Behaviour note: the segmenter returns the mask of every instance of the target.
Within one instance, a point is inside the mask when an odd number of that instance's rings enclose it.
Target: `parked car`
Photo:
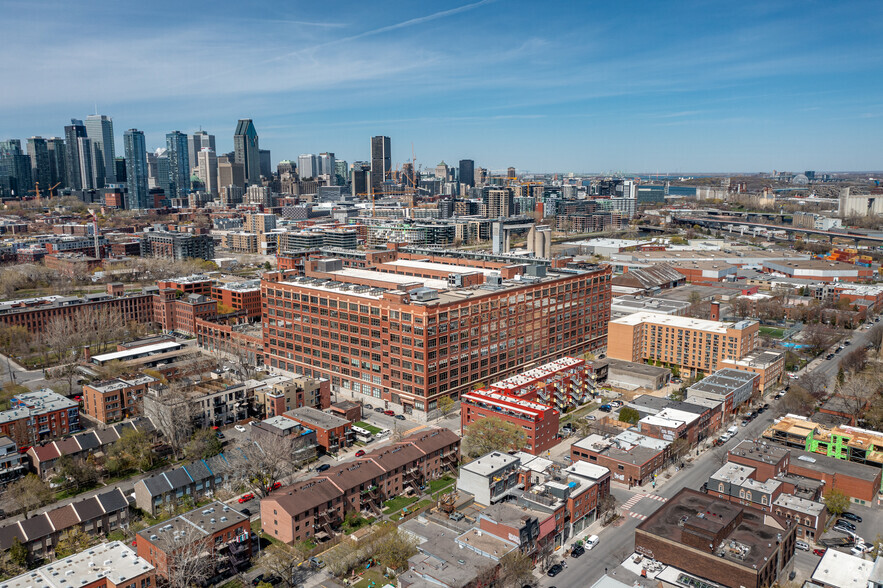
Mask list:
[[[813,549],[813,554],[819,556],[823,556],[826,551],[826,549],[825,549],[815,548],[817,549]]]
[[[624,404],[620,401],[612,401],[609,403],[612,407],[617,408],[624,406],[622,405]]]
[[[810,547],[809,544],[803,541],[798,540],[795,544],[795,548],[805,551],[810,551]]]
[[[853,530],[848,528],[841,525],[835,525],[832,530],[844,533],[845,534],[852,536],[856,535],[855,534]]]
[[[577,545],[572,548],[571,552],[571,556],[575,558],[579,557],[585,553],[585,548],[580,545]]]
[[[224,434],[220,431],[216,431],[216,435],[217,439],[221,440],[225,439],[225,438]]]
[[[846,519],[859,523],[863,522],[862,521],[862,517],[850,512],[844,512],[841,516]]]
[[[370,410],[374,408],[372,404],[366,404],[365,403],[364,408]]]
[[[611,412],[612,410],[612,406],[608,404],[605,404],[601,406],[598,409],[604,412]]]
[[[372,410],[377,413],[384,413],[384,409],[381,407],[377,407]]]
[[[360,457],[364,456],[366,452],[363,450],[359,450],[355,453],[355,457]]]
[[[556,564],[551,567],[547,573],[548,577],[554,577],[558,575],[563,569],[563,566],[560,564]]]
[[[585,541],[585,548],[590,550],[599,544],[599,539],[598,535],[590,535]]]
[[[830,360],[834,358],[834,354],[832,353],[830,353],[826,355],[826,360]]]
[[[267,488],[268,493],[281,487],[282,486],[281,482],[277,481]]]
[[[247,429],[242,425],[237,424],[234,427],[235,430],[241,433],[243,433],[247,432]]]
[[[590,421],[595,421],[596,419],[597,418],[593,415],[587,415],[585,418],[585,420]]]
[[[456,511],[449,515],[449,519],[456,521],[459,521],[466,517],[465,516],[462,512]]]
[[[399,414],[394,416],[395,419],[404,421],[406,419],[404,415]]]
[[[252,586],[258,586],[263,580],[264,582],[264,574],[260,574],[253,578],[251,582]]]
[[[325,567],[325,562],[317,557],[314,556],[309,558],[310,563],[315,567],[319,569],[321,569]]]
[[[842,518],[837,520],[835,524],[839,526],[842,526],[852,531],[856,531],[856,526],[854,524],[850,522],[845,519]]]
[[[237,501],[241,504],[249,501],[255,498],[255,495],[252,493],[248,493],[241,496]]]
[[[387,415],[388,416],[393,416],[395,415],[394,411],[390,410],[383,410],[383,414]]]
[[[326,471],[331,468],[331,464],[320,464],[316,469],[317,472],[322,472]]]

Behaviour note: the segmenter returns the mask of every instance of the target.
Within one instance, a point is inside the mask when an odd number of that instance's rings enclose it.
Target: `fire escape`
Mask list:
[[[423,485],[423,473],[420,467],[413,463],[403,474],[403,485],[407,484],[411,486],[418,495]]]
[[[365,514],[377,516],[379,517],[382,513],[382,506],[383,496],[379,485],[374,484],[360,492],[360,502],[362,509]]]
[[[315,516],[314,523],[315,529],[320,529],[326,533],[329,538],[335,536],[335,527],[340,525],[342,521],[338,510],[334,508],[327,508]]]
[[[442,469],[457,474],[459,463],[459,454],[456,448],[451,448],[441,455],[441,459]]]

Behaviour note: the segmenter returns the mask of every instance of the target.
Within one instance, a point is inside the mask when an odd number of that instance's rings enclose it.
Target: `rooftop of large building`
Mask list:
[[[66,588],[97,583],[105,579],[117,586],[124,585],[142,575],[153,571],[154,567],[145,560],[137,556],[134,551],[122,542],[117,541],[101,544],[9,579],[0,583],[1,588]]]
[[[729,451],[730,455],[747,457],[759,461],[773,464],[778,463],[790,453],[788,449],[778,445],[759,440],[743,440]]]
[[[812,581],[820,585],[841,588],[864,588],[869,585],[869,580],[876,564],[866,559],[832,549],[827,549],[817,565],[811,577]]]
[[[728,462],[710,476],[710,480],[727,482],[731,484],[741,485],[755,473],[756,469],[735,463]]]
[[[759,349],[748,354],[737,360],[729,359],[725,361],[734,365],[747,367],[766,368],[772,365],[783,358],[785,352],[771,349]]]
[[[684,311],[691,306],[690,302],[657,297],[650,297],[635,295],[621,295],[613,298],[611,302],[611,308],[614,313],[622,315],[645,311],[666,314],[675,314]]]
[[[163,535],[171,535],[171,541],[163,541],[164,545],[188,544],[211,536],[219,531],[248,521],[249,517],[229,506],[223,503],[216,501],[139,531],[138,535],[155,544]]]
[[[751,372],[742,371],[730,368],[725,368],[717,371],[689,387],[687,392],[689,397],[690,391],[700,391],[721,396],[725,396],[735,390],[753,382],[759,376]]]
[[[756,322],[751,320],[745,320],[737,322],[725,322],[694,318],[660,314],[651,312],[638,312],[610,321],[612,323],[630,325],[638,325],[644,323],[688,329],[692,329],[715,333],[726,334],[728,329],[744,329]]]
[[[78,403],[59,394],[47,388],[19,395],[13,397],[11,402],[12,408],[0,412],[0,424],[14,421],[35,415],[43,414],[55,411],[72,409],[78,406]]]
[[[776,550],[784,532],[780,529],[766,524],[766,515],[760,511],[738,505],[685,487],[637,526],[637,530],[683,544],[683,534],[688,532],[714,538],[717,542],[705,551],[709,556],[713,554],[738,565],[759,569]],[[733,530],[723,535],[724,529],[734,524]]]
[[[778,506],[812,516],[819,516],[826,507],[823,503],[798,497],[791,494],[780,494],[773,503],[774,506]]]

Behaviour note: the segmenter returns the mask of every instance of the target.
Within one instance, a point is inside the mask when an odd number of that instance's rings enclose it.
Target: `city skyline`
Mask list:
[[[237,119],[251,118],[274,163],[306,153],[334,152],[347,161],[369,160],[369,137],[391,136],[393,167],[411,159],[411,144],[423,168],[467,158],[485,168],[559,172],[754,172],[774,169],[877,170],[882,111],[875,75],[883,55],[873,27],[883,8],[871,3],[808,6],[797,3],[750,3],[731,7],[697,2],[676,6],[648,3],[626,6],[485,1],[450,3],[431,9],[408,3],[388,3],[385,11],[350,3],[333,15],[307,4],[290,16],[273,3],[257,7],[220,3],[214,12],[181,7],[178,20],[170,24],[162,7],[114,5],[114,11],[90,6],[4,3],[4,32],[10,53],[0,70],[13,80],[0,119],[1,139],[62,136],[64,126],[97,110],[116,121],[116,152],[122,152],[122,128],[143,129],[150,150],[163,145],[166,134],[177,128],[188,135],[201,128],[218,137],[218,152],[232,151]],[[38,62],[45,67],[24,69],[21,64]],[[73,26],[81,35],[61,34]]]

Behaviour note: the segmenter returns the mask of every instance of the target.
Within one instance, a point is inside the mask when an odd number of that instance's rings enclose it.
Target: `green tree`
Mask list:
[[[74,459],[67,454],[58,459],[58,468],[59,474],[71,482],[77,490],[93,487],[98,481],[98,473],[94,465],[88,463],[83,459]]]
[[[20,568],[24,568],[28,565],[29,552],[26,546],[16,537],[14,537],[11,545],[9,551],[11,561]]]
[[[271,262],[267,261],[264,264],[264,268],[266,271],[270,271],[272,268]]]
[[[374,556],[382,566],[395,570],[400,570],[406,567],[409,558],[417,553],[416,544],[416,540],[394,528],[392,528],[375,546]]]
[[[55,550],[56,557],[60,559],[80,552],[92,546],[95,542],[93,538],[87,534],[78,526],[62,533],[57,544]]]
[[[111,445],[105,465],[108,473],[117,475],[133,469],[137,469],[143,472],[153,467],[155,459],[150,438],[146,431],[127,428],[116,442]]]
[[[823,501],[827,509],[832,516],[839,516],[848,509],[850,502],[849,497],[841,491],[835,488],[832,488],[823,495]]]
[[[469,450],[470,455],[479,456],[492,451],[505,451],[521,449],[526,441],[526,436],[522,428],[497,417],[487,417],[474,422],[466,428],[465,440]]]
[[[439,412],[441,419],[445,417],[454,409],[455,401],[449,396],[443,396],[438,399],[437,404],[437,408]]]
[[[219,454],[222,450],[222,444],[213,430],[209,429],[200,429],[195,431],[191,439],[185,446],[184,450],[185,456],[189,459],[205,459]]]
[[[500,558],[500,571],[502,584],[505,586],[519,586],[528,584],[532,578],[534,563],[531,557],[525,554],[518,549],[514,549]]]
[[[632,424],[637,424],[640,419],[640,413],[635,409],[627,406],[623,406],[619,412],[619,421],[626,422]]]

